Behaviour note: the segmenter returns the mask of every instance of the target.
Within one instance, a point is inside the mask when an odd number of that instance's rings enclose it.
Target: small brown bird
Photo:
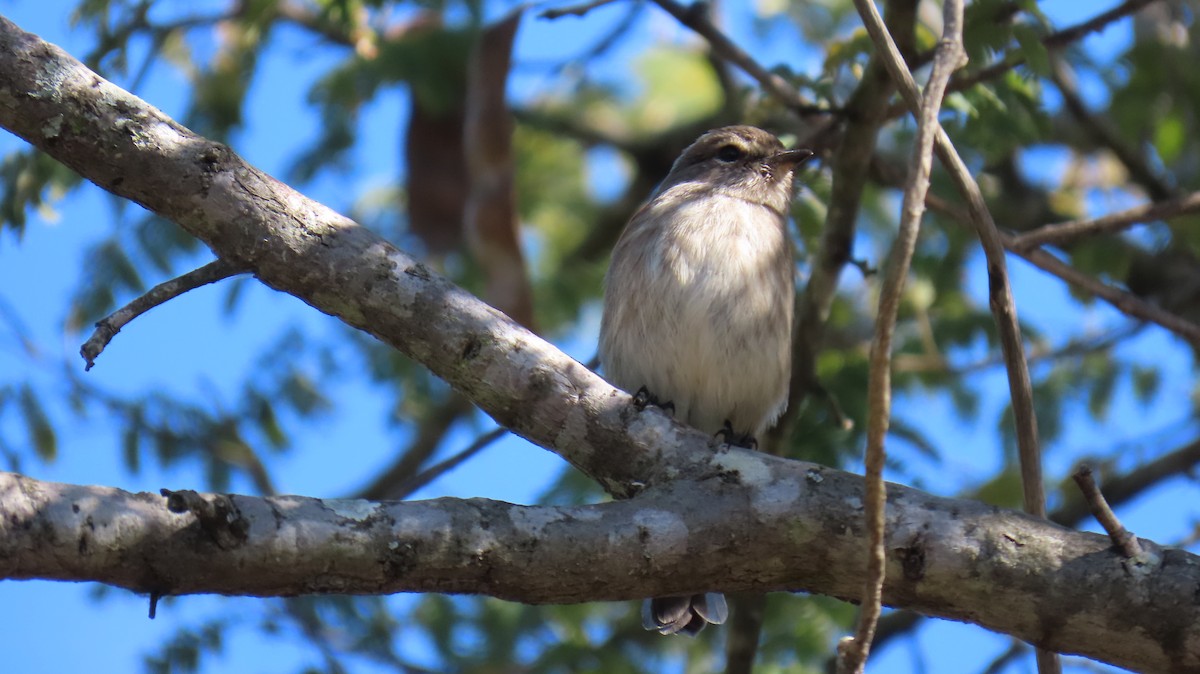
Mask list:
[[[787,222],[795,167],[813,155],[808,150],[787,150],[773,134],[751,126],[729,126],[706,132],[683,152],[651,199],[632,218],[615,247],[606,279],[599,354],[607,379],[617,387],[638,393],[634,401],[660,403],[680,420],[705,432],[723,434],[728,442],[753,447],[755,438],[774,422],[786,407],[790,373],[794,286],[794,260]],[[697,634],[707,623],[721,624],[728,614],[725,599],[718,593],[650,599],[643,610],[644,625],[663,634]]]

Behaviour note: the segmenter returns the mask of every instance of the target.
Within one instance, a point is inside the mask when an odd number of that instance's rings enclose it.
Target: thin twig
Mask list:
[[[94,365],[94,361],[118,332],[131,321],[147,311],[191,290],[245,272],[244,268],[222,259],[218,259],[199,268],[157,285],[147,292],[95,324],[95,330],[89,339],[82,345],[80,352],[86,363],[85,370],[90,370]]]
[[[407,447],[400,451],[391,465],[377,473],[368,485],[355,491],[351,497],[372,500],[397,500],[403,498],[404,485],[408,484],[437,450],[446,434],[455,423],[474,409],[472,403],[460,394],[452,393],[423,416]]]
[[[1149,488],[1165,480],[1192,472],[1200,465],[1200,439],[1196,439],[1130,471],[1107,480],[1105,485],[1106,499],[1110,506],[1118,506],[1129,501],[1143,493]],[[1075,527],[1089,515],[1089,508],[1085,508],[1076,500],[1067,500],[1049,515],[1049,519],[1065,526]]]
[[[902,213],[897,235],[890,252],[887,271],[881,288],[874,339],[871,346],[868,391],[868,417],[864,506],[868,536],[867,575],[855,637],[839,643],[838,672],[861,674],[864,670],[881,608],[882,591],[886,560],[885,549],[886,490],[882,474],[886,462],[885,439],[890,420],[892,340],[905,281],[908,275],[929,188],[933,146],[938,126],[937,118],[945,87],[952,73],[967,62],[962,43],[962,0],[946,0],[944,7],[944,28],[921,104],[916,137],[908,168],[908,180],[902,202]],[[889,51],[887,58],[903,63],[900,53],[890,40],[879,48]],[[861,15],[870,0],[856,0]]]
[[[1132,317],[1156,324],[1174,333],[1196,347],[1200,347],[1200,326],[1176,314],[1172,313],[1129,292],[1102,282],[1080,271],[1041,248],[1025,251],[1018,249],[1015,244],[1017,237],[1000,232],[1001,243],[1005,248],[1046,272],[1056,276],[1079,289],[1107,302],[1120,311]],[[957,220],[969,224],[971,219],[969,214],[931,194],[928,199],[929,207]]]
[[[943,129],[938,125],[936,147],[939,158],[968,203],[969,220],[979,235],[988,266],[990,305],[995,318],[1005,359],[1016,422],[1027,511],[1044,517],[1045,507],[1037,438],[1036,418],[1033,413],[1032,392],[1016,310],[1008,280],[1004,241],[987,208],[979,188]],[[890,71],[899,84],[899,90],[914,114],[920,108],[916,84],[902,62],[886,59]],[[877,41],[889,39],[880,23],[867,23],[872,36]]]
[[[1024,643],[1019,640],[1013,639],[1008,649],[1007,649],[990,663],[980,674],[999,674],[1005,670],[1007,665],[1026,653],[1027,647]]]
[[[1046,49],[1061,49],[1095,32],[1103,30],[1112,23],[1138,11],[1155,0],[1127,0],[1127,2],[1085,21],[1050,34],[1041,40]],[[947,93],[962,91],[969,89],[977,84],[994,79],[1025,63],[1025,59],[1010,52],[999,60],[974,73],[960,75],[952,79],[947,88]],[[905,109],[903,103],[889,108],[889,119],[902,115]],[[914,61],[914,68],[925,63],[931,55],[922,53]]]
[[[538,18],[553,20],[566,16],[582,17],[592,10],[605,5],[610,4],[615,0],[593,0],[591,1],[556,9],[549,9],[545,10],[538,15]]]
[[[1046,225],[1013,237],[1011,241],[1012,249],[1021,251],[1049,244],[1059,246],[1080,238],[1116,232],[1138,224],[1151,222],[1200,211],[1200,192],[1193,193],[1164,201],[1147,203],[1130,209],[1093,218]]]
[[[1151,199],[1157,201],[1165,200],[1173,196],[1173,187],[1164,179],[1137,145],[1126,141],[1117,127],[1107,118],[1092,113],[1078,91],[1073,70],[1067,62],[1060,58],[1052,58],[1051,78],[1063,98],[1063,106],[1095,142],[1111,151],[1126,169],[1135,181],[1146,189]]]
[[[1003,243],[978,186],[942,128],[935,123],[937,154],[967,202],[972,222],[976,230],[986,257],[989,277],[989,303],[996,322],[1007,371],[1014,415],[1026,511],[1039,517],[1045,517],[1045,498],[1036,420],[1032,398],[1032,388],[1015,303],[1011,292]],[[921,103],[915,81],[896,51],[873,3],[868,0],[854,0],[868,32],[880,51],[888,56],[883,60],[912,114],[920,115]],[[1039,649],[1037,657],[1039,673],[1052,674],[1062,671],[1056,654]]]
[[[446,473],[455,468],[499,439],[509,432],[506,428],[498,427],[478,437],[469,445],[450,457],[430,467],[419,474],[402,483],[396,488],[394,498],[398,500],[402,500]]]
[[[1041,361],[1050,361],[1087,355],[1110,350],[1119,343],[1141,332],[1148,324],[1142,321],[1132,321],[1102,334],[1074,338],[1057,347],[1033,345],[1027,355],[1027,362],[1031,364]],[[1002,356],[993,356],[960,365],[951,365],[941,353],[899,354],[894,359],[893,371],[908,373],[934,373],[952,376],[962,376],[1005,364]]]
[[[1045,38],[1042,42],[1049,48],[1060,48],[1077,41],[1092,33],[1104,30],[1110,24],[1138,11],[1156,0],[1125,0],[1127,1],[1088,20],[1059,31]]]
[[[763,90],[787,107],[801,114],[832,114],[830,110],[818,107],[807,100],[789,83],[782,77],[769,71],[756,61],[745,51],[720,31],[706,16],[706,3],[695,3],[687,7],[673,0],[653,0],[657,5],[676,18],[679,22],[707,40],[715,53],[737,66],[758,82]]]
[[[1006,248],[1041,269],[1061,278],[1071,284],[1110,303],[1117,309],[1130,316],[1155,323],[1176,334],[1195,346],[1200,347],[1200,326],[1180,316],[1139,298],[1131,293],[1106,284],[1076,269],[1045,250],[1037,249],[1023,252],[1012,248],[1012,237],[1004,235],[1002,239]]]
[[[1122,525],[1100,491],[1094,480],[1092,471],[1089,465],[1083,463],[1072,476],[1082,492],[1094,516],[1108,534],[1113,543],[1127,559],[1135,559],[1141,556],[1143,551],[1136,537]]]

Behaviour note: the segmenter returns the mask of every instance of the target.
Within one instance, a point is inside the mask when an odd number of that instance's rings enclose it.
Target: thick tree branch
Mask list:
[[[626,495],[643,485],[691,473],[692,456],[711,439],[653,412],[630,415],[629,398],[572,359],[366,229],[243,162],[228,147],[197,136],[145,102],[102,79],[66,53],[0,19],[0,124],[111,192],[130,199],[177,223],[234,266],[251,270],[259,280],[371,334],[428,367],[506,427],[540,445],[554,449],[616,495]]]
[[[1189,475],[1200,465],[1200,440],[1195,440],[1131,471],[1105,480],[1105,493],[1110,506],[1115,507],[1130,501],[1170,478]],[[1087,518],[1091,516],[1091,508],[1077,490],[1066,489],[1063,494],[1065,502],[1047,515],[1049,520],[1067,527],[1077,527]],[[902,611],[889,614],[880,619],[875,641],[876,647],[908,633],[923,622],[923,616],[909,611]],[[835,664],[832,659],[826,663],[826,669],[831,671]],[[964,498],[974,499],[975,494],[967,494]]]
[[[738,449],[707,455],[712,480],[672,482],[630,500],[576,507],[527,507],[481,499],[378,503],[304,498],[197,495],[226,507],[227,515],[204,526],[191,514],[172,514],[158,495],[44,482],[0,472],[0,577],[98,581],[139,591],[165,594],[212,593],[265,596],[311,593],[469,592],[532,603],[616,600],[707,589],[810,591],[845,598],[857,598],[864,580],[862,510],[862,479],[857,475]],[[1151,564],[1130,575],[1106,536],[1071,531],[1048,522],[976,502],[935,497],[900,485],[889,485],[886,602],[951,619],[972,621],[1045,647],[1086,656],[1139,671],[1196,671],[1200,666],[1200,608],[1191,591],[1200,584],[1200,557],[1144,542]]]

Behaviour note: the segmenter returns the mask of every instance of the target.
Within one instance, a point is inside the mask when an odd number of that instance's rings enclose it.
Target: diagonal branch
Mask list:
[[[1049,50],[1057,50],[1068,46],[1086,37],[1092,33],[1104,30],[1111,24],[1138,11],[1156,0],[1127,0],[1124,3],[1082,22],[1047,35],[1040,41]],[[947,87],[947,93],[963,91],[983,82],[992,80],[1024,64],[1026,59],[1011,53],[976,72],[953,78]],[[903,114],[905,108],[902,103],[889,109],[889,119]],[[914,69],[928,61],[932,53],[924,53],[914,59]]]
[[[518,434],[555,451],[619,496],[668,477],[666,465],[686,476],[711,438],[675,423],[657,411],[629,416],[628,398],[586,368],[373,233],[250,166],[227,147],[196,135],[148,104],[101,78],[64,52],[0,18],[0,124],[102,187],[156,212],[205,242],[222,259],[253,272],[265,285],[293,295],[391,345],[432,370],[500,423]],[[661,444],[669,447],[663,455],[647,451]]]
[[[1136,182],[1144,187],[1152,200],[1158,201],[1170,198],[1174,193],[1174,188],[1138,147],[1123,138],[1119,129],[1106,118],[1092,113],[1077,88],[1074,71],[1064,59],[1052,59],[1051,77],[1063,98],[1063,105],[1073,118],[1096,143],[1112,152]]]
[[[1140,298],[1132,293],[1105,283],[1084,273],[1045,250],[1038,248],[1027,250],[1017,247],[1018,237],[1000,232],[1001,241],[1005,248],[1037,267],[1096,297],[1104,300],[1120,311],[1134,318],[1154,323],[1174,333],[1195,346],[1200,346],[1200,326],[1187,319]],[[929,206],[968,225],[972,220],[967,212],[931,195],[929,199]]]
[[[828,114],[832,111],[814,105],[803,97],[795,88],[782,77],[769,71],[756,61],[744,50],[722,33],[706,16],[707,4],[698,2],[686,7],[675,0],[654,0],[654,2],[680,22],[707,40],[715,53],[737,66],[758,82],[765,92],[793,111],[804,114]]]
[[[1082,238],[1121,231],[1135,225],[1151,222],[1200,211],[1200,192],[1193,193],[1159,202],[1152,202],[1122,211],[1090,219],[1083,219],[1046,225],[1013,237],[1008,245],[1014,251],[1025,251],[1044,245],[1062,245]]]
[[[936,149],[940,160],[967,201],[970,220],[979,235],[988,265],[990,304],[996,322],[1005,359],[1015,420],[1027,511],[1043,517],[1045,512],[1044,488],[1042,482],[1036,420],[1033,412],[1032,391],[1016,309],[1008,279],[1003,240],[993,221],[977,184],[940,125],[937,130]],[[921,108],[915,81],[893,50],[891,57],[884,60],[906,103],[915,116]],[[869,33],[881,50],[886,50],[891,40],[872,3],[855,0],[856,5],[872,18],[866,24]]]
[[[222,259],[218,259],[182,275],[159,284],[118,310],[96,323],[94,333],[81,347],[80,352],[86,363],[85,369],[89,370],[95,365],[95,360],[117,333],[131,321],[148,311],[191,290],[243,273],[247,271]]]

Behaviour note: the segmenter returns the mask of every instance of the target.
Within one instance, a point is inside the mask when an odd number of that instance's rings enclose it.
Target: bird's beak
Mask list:
[[[786,150],[775,154],[766,159],[766,163],[771,167],[785,166],[791,168],[795,168],[815,155],[810,150],[804,149],[797,149],[793,150]]]

